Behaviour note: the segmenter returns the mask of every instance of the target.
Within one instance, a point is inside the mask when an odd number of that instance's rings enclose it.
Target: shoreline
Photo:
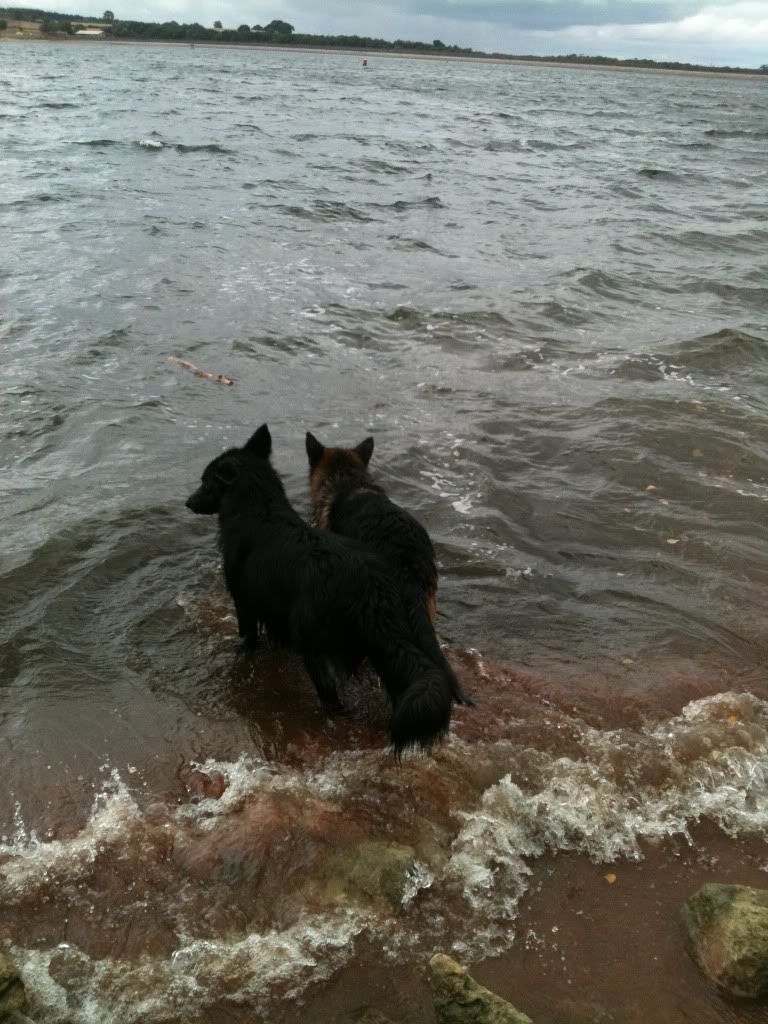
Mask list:
[[[39,36],[18,37],[9,35],[0,35],[0,42],[25,43],[37,43],[42,42],[68,44],[77,43],[87,45],[176,47],[239,50],[332,55],[348,55],[355,58],[366,57],[370,60],[374,58],[459,62],[465,63],[531,67],[584,71],[623,72],[628,73],[679,76],[691,76],[737,80],[760,80],[768,82],[768,76],[756,70],[738,71],[678,69],[654,67],[637,67],[626,65],[614,65],[542,60],[530,60],[526,58],[443,54],[433,53],[370,50],[341,47],[282,46],[270,44],[191,42],[179,40],[138,40],[78,39],[74,37],[62,37],[50,38]]]

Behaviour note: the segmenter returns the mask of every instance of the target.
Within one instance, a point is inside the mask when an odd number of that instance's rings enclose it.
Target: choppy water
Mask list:
[[[631,964],[632,996],[592,968],[598,933],[610,933],[610,914],[570,948],[543,941],[525,901],[567,871],[645,870],[676,881],[678,898],[706,876],[758,882],[768,858],[768,689],[765,682],[768,466],[768,109],[764,82],[377,59],[365,73],[355,57],[196,49],[18,44],[0,48],[0,337],[2,344],[0,599],[0,935],[22,963],[39,1021],[62,1023],[278,1020],[330,1020],[369,998],[406,1019],[420,998],[419,967],[429,950],[454,948],[469,961],[507,950],[512,973],[528,962],[514,997],[546,1022],[569,992],[612,1001],[622,1020],[757,1020],[711,996],[682,953],[668,952],[669,986],[638,967],[662,935],[676,951],[674,898]],[[235,660],[233,621],[219,579],[213,527],[182,507],[208,458],[268,420],[291,495],[306,502],[303,431],[344,444],[375,433],[378,477],[429,526],[441,555],[441,629],[481,708],[458,713],[455,733],[433,759],[411,759],[398,769],[383,751],[386,707],[370,682],[350,691],[351,719],[326,722],[301,671],[284,655]],[[340,859],[373,843],[394,843],[411,864],[396,909],[342,874]],[[199,379],[167,361],[175,355],[236,379],[231,389]],[[547,912],[568,932],[554,894]]]

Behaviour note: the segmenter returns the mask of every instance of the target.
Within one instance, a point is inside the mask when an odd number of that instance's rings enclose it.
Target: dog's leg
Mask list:
[[[241,638],[235,646],[235,650],[236,654],[241,655],[247,654],[261,649],[267,646],[266,640],[260,632],[255,635],[252,634],[246,635],[241,634]]]
[[[338,696],[337,687],[339,680],[335,664],[329,659],[323,656],[305,655],[303,660],[306,669],[316,689],[323,706],[328,710],[337,713],[344,710]]]
[[[264,642],[263,628],[260,623],[256,623],[255,630],[253,622],[248,622],[237,601],[235,601],[235,608],[238,625],[238,632],[240,640],[236,647],[236,651],[239,655],[251,652],[263,646]]]
[[[231,583],[228,580],[228,588],[233,598],[238,627],[238,633],[244,648],[248,647],[251,641],[250,632],[247,628],[245,610],[238,598]]]
[[[459,705],[471,707],[477,707],[477,701],[473,698],[467,696],[457,679],[453,689],[453,700]]]

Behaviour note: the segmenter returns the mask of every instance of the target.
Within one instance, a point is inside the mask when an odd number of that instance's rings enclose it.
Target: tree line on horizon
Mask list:
[[[250,45],[266,44],[326,48],[351,48],[359,50],[437,53],[501,59],[661,69],[666,70],[717,70],[735,73],[768,73],[768,64],[757,69],[727,66],[711,67],[690,62],[660,61],[647,58],[620,58],[579,54],[555,55],[513,55],[497,52],[489,53],[455,45],[447,45],[438,39],[428,42],[398,39],[393,41],[355,35],[325,35],[298,33],[290,23],[276,18],[264,26],[242,24],[236,29],[223,29],[221,21],[215,21],[212,29],[197,23],[188,24],[172,21],[161,23],[116,19],[112,11],[105,11],[101,18],[50,12],[32,8],[0,7],[0,17],[40,22],[42,32],[74,34],[73,22],[102,22],[105,35],[113,39],[226,43]]]
[[[438,39],[430,43],[400,39],[393,41],[355,35],[317,35],[297,33],[292,25],[277,18],[264,26],[242,24],[236,29],[224,29],[218,21],[212,29],[195,22],[190,24],[173,21],[161,23],[116,19],[111,11],[104,13],[110,17],[92,17],[26,8],[0,8],[0,16],[39,22],[43,31],[53,32],[62,31],[70,34],[74,32],[73,23],[104,21],[103,28],[106,35],[116,39],[222,42],[254,44],[263,43],[325,47],[332,46],[348,48],[421,50],[468,54],[474,52],[469,48],[447,45]]]
[[[254,44],[296,45],[303,46],[357,48],[376,50],[395,49],[428,51],[437,50],[452,53],[470,54],[472,49],[445,45],[439,39],[430,43],[398,39],[393,42],[382,39],[353,35],[323,35],[298,33],[290,23],[277,19],[263,26],[242,24],[236,29],[208,28],[198,23],[180,24],[174,21],[159,24],[133,21],[116,20],[111,26],[104,26],[114,39],[157,39]]]

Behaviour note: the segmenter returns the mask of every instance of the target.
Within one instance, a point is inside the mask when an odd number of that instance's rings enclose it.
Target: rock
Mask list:
[[[600,1004],[581,1002],[574,1000],[564,999],[555,1003],[553,1010],[553,1024],[618,1024],[618,1019],[614,1013]]]
[[[756,889],[743,886],[710,883],[703,886],[687,900],[682,912],[683,921],[687,929],[695,957],[706,974],[723,990],[732,996],[754,998],[768,992],[768,890]]]
[[[530,1018],[517,1010],[509,1003],[475,982],[458,962],[443,954],[436,954],[430,961],[431,982],[434,1007],[438,1024],[532,1024]]]
[[[18,971],[11,961],[4,953],[0,951],[0,1020],[4,1021],[15,1011],[24,1011],[27,1006],[27,1000],[25,990]]]
[[[193,803],[206,799],[219,799],[227,788],[227,782],[223,774],[218,771],[204,772],[185,765],[177,772],[177,776],[184,787],[188,796]]]
[[[50,978],[66,991],[86,987],[92,979],[96,969],[95,964],[88,956],[76,947],[65,944],[61,944],[51,957],[48,967],[48,971]]]
[[[414,862],[414,850],[410,847],[398,844],[375,841],[364,841],[329,858],[324,870],[326,896],[336,903],[350,900],[376,905],[387,905],[394,910],[401,907],[409,885],[410,875]]]
[[[357,1024],[395,1024],[392,1020],[379,1011],[371,1008],[363,1008],[360,1012],[355,1014],[352,1019]]]

